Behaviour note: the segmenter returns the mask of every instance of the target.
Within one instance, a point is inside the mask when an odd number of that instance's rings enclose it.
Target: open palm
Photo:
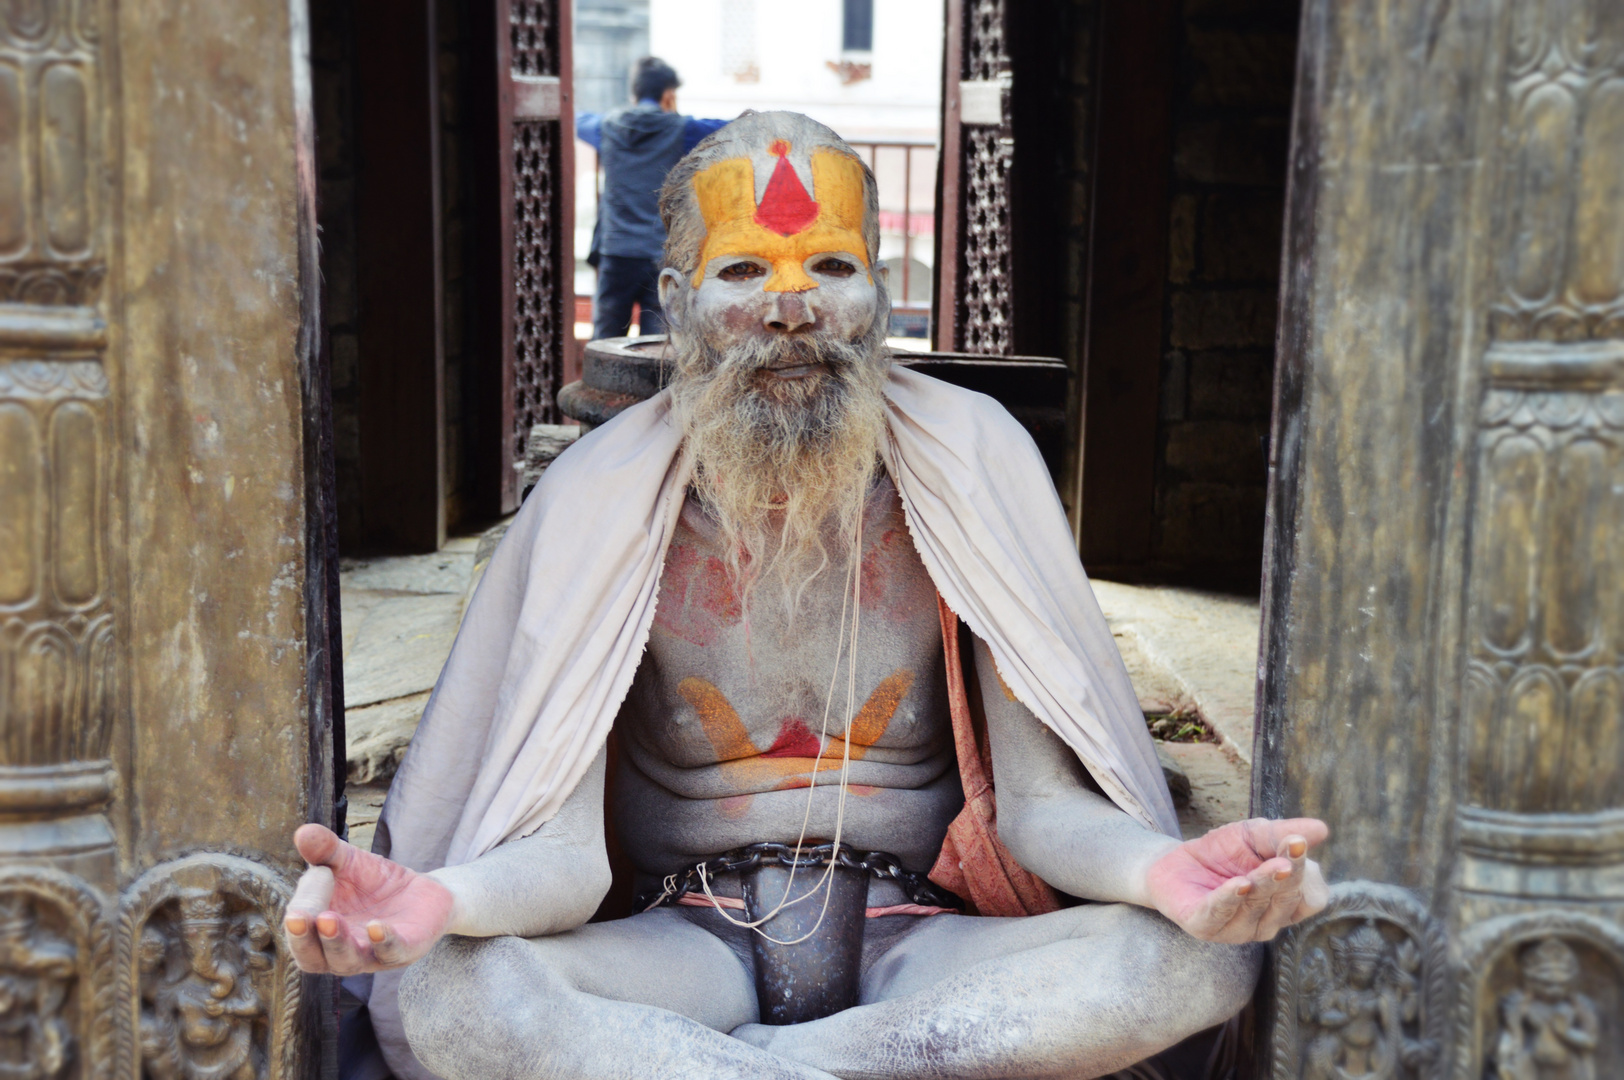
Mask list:
[[[1323,910],[1330,896],[1318,864],[1306,858],[1307,851],[1327,838],[1328,827],[1317,819],[1268,820],[1259,818],[1225,825],[1167,852],[1147,872],[1147,884],[1154,907],[1198,939],[1231,944],[1271,940],[1280,930]]]
[[[288,943],[298,967],[307,972],[346,975],[404,966],[423,956],[445,932],[453,913],[454,895],[437,880],[350,845],[324,826],[307,824],[295,832],[295,845],[311,867],[302,875],[283,922]]]

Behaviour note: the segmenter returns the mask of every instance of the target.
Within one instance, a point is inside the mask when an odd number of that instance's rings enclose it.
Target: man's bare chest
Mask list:
[[[858,765],[852,782],[892,773],[899,786],[911,786],[931,773],[950,742],[937,594],[911,542],[896,493],[888,480],[881,480],[867,506],[856,574],[850,574],[847,552],[831,543],[831,565],[807,584],[792,612],[774,580],[761,584],[747,606],[736,595],[714,525],[693,501],[686,506],[666,559],[650,643],[622,717],[622,733],[639,765],[652,774],[681,773],[699,785],[692,795],[755,792],[807,786],[813,774]]]

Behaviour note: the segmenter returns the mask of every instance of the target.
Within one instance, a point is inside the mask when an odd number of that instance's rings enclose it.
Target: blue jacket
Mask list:
[[[668,171],[705,136],[725,125],[729,121],[692,118],[662,111],[657,102],[647,100],[603,114],[582,114],[576,121],[577,136],[598,150],[606,176],[599,208],[599,251],[605,255],[661,259],[666,234],[658,214],[658,193]]]

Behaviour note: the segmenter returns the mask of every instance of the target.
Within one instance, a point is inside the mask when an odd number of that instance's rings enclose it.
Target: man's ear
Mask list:
[[[680,272],[668,266],[661,270],[657,284],[657,290],[667,325],[671,332],[675,333],[681,330],[681,305],[675,302],[682,294],[682,290],[690,286]]]

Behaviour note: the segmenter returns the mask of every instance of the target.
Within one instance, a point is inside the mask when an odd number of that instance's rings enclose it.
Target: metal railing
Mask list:
[[[912,299],[914,241],[921,236],[927,244],[933,242],[935,227],[934,182],[938,150],[934,140],[899,140],[854,141],[849,144],[865,158],[875,175],[879,193],[882,246],[887,235],[900,236],[902,251],[900,283],[894,275],[893,310],[903,312],[929,312],[933,281],[922,300]],[[920,192],[915,191],[915,179],[920,181]]]

